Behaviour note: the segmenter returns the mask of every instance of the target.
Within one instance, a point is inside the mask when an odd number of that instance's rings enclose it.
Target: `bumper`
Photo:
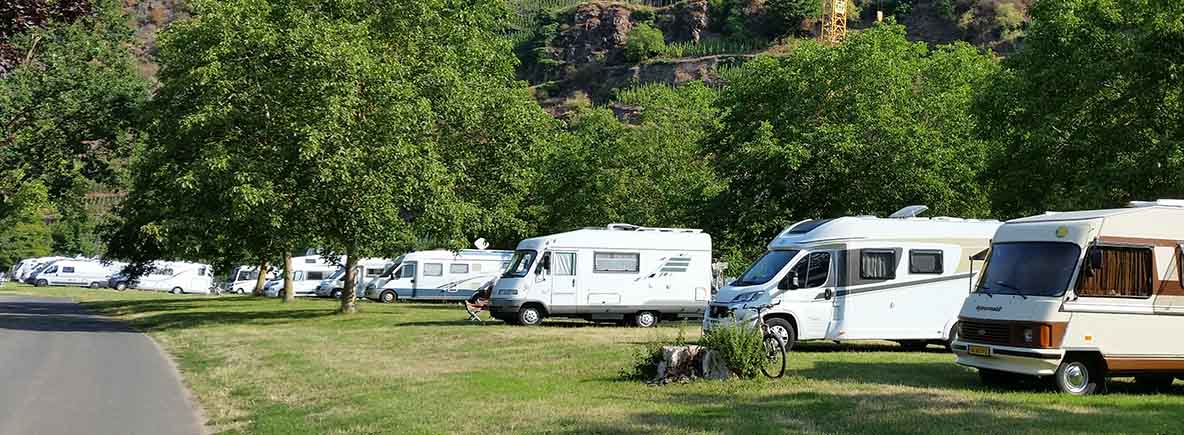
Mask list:
[[[1049,376],[1055,374],[1065,351],[1058,349],[1035,349],[973,343],[957,340],[950,346],[956,357],[957,364],[970,367],[996,370],[1034,376]],[[989,349],[989,356],[977,355],[970,355],[969,350],[970,346]]]
[[[497,316],[516,314],[522,305],[526,302],[525,300],[511,299],[506,299],[492,298],[489,310],[492,315]]]
[[[750,310],[736,309],[730,305],[722,304],[709,304],[705,310],[702,324],[704,332],[710,331],[716,327],[723,325],[734,324],[754,324],[756,320],[756,313]]]

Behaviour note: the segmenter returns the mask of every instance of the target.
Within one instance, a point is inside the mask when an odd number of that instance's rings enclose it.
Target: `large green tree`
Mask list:
[[[729,184],[709,216],[712,232],[724,256],[741,265],[762,249],[770,238],[790,223],[808,218],[874,213],[883,215],[910,204],[928,204],[935,213],[981,217],[991,214],[978,174],[993,149],[991,144],[974,135],[976,121],[970,112],[973,93],[998,67],[995,61],[963,42],[930,50],[925,44],[907,41],[902,25],[879,25],[852,35],[839,46],[832,48],[808,41],[784,58],[760,57],[744,65],[721,96],[722,128],[710,144],[719,170]]]
[[[1003,215],[1015,216],[1039,213],[1047,210],[1116,207],[1129,200],[1184,196],[1184,60],[1184,3],[1170,0],[1067,0],[1037,2],[1031,11],[1032,21],[1023,49],[1005,62],[1005,67],[984,91],[977,109],[983,120],[980,126],[983,137],[1000,140],[1005,148],[991,164],[991,179],[995,181],[993,204]]]

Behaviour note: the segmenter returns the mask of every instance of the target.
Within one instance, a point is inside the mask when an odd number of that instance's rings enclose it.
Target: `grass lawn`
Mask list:
[[[536,328],[465,322],[463,310],[454,305],[362,303],[358,316],[335,316],[333,300],[300,300],[293,304],[238,296],[216,297],[58,288],[38,289],[10,284],[0,292],[72,297],[98,312],[123,319],[154,337],[177,360],[187,385],[199,399],[213,432],[264,434],[461,433],[609,433],[613,434],[754,433],[1180,433],[1184,428],[1184,385],[1178,381],[1170,394],[1146,394],[1124,380],[1113,381],[1110,395],[1079,398],[1034,389],[992,390],[979,386],[975,372],[953,365],[953,356],[934,347],[929,352],[909,353],[885,342],[855,345],[809,344],[792,353],[787,377],[779,380],[709,381],[656,387],[622,379],[619,374],[642,342],[676,337],[680,328],[675,324],[647,330],[593,325],[578,321],[550,321]],[[689,339],[700,335],[697,323],[682,326]]]

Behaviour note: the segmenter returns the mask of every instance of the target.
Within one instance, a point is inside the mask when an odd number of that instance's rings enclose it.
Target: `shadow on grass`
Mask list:
[[[276,309],[278,302],[272,299],[237,297],[221,298],[181,299],[183,298],[83,302],[84,306],[95,313],[115,317],[129,316],[124,322],[141,331],[158,331],[195,328],[209,325],[268,324],[286,323],[334,315],[335,311],[321,306],[302,306],[298,304]]]

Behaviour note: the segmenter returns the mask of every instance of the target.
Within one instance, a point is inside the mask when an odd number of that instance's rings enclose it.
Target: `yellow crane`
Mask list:
[[[822,0],[822,10],[821,39],[826,42],[833,43],[838,43],[847,35],[847,14],[848,0]]]

